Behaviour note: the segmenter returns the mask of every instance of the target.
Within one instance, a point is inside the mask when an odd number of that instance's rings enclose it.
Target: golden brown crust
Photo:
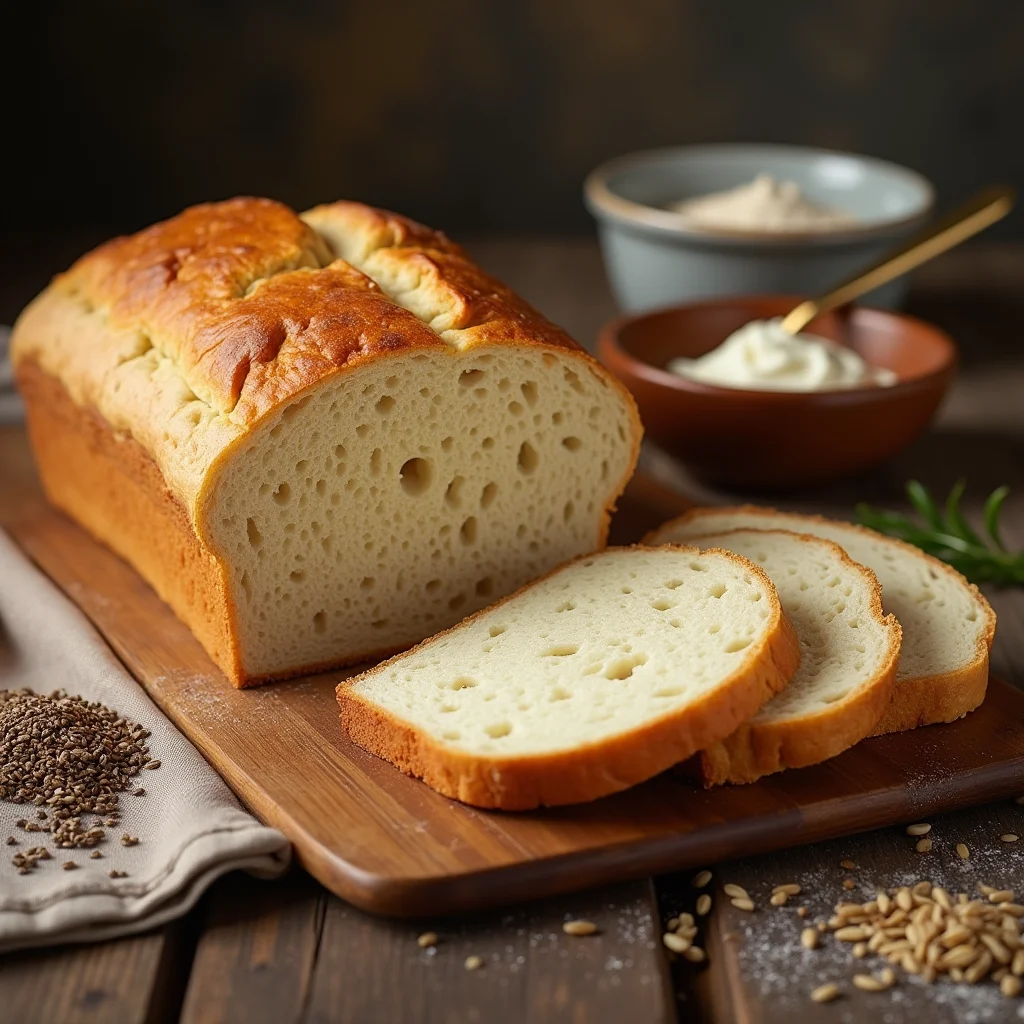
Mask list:
[[[927,562],[934,570],[945,574],[970,592],[985,618],[984,628],[979,637],[974,660],[959,670],[926,677],[909,677],[897,680],[889,702],[871,735],[880,735],[912,729],[925,725],[951,722],[976,709],[984,700],[989,674],[989,660],[996,629],[996,614],[979,589],[948,564],[899,539],[889,537],[857,524],[839,522],[840,526],[857,531],[872,539],[881,539]],[[782,515],[830,526],[838,522],[819,515],[786,513],[768,507],[744,505],[731,507],[695,508],[651,531],[642,543],[661,544],[663,535],[677,525],[688,524],[707,516],[741,513],[753,517]]]
[[[856,562],[836,543],[808,534],[797,534],[793,531],[738,528],[707,535],[717,544],[722,544],[730,534],[739,532],[792,533],[813,544],[827,546],[847,570],[861,574],[870,589],[869,615],[886,629],[888,646],[875,675],[842,700],[834,703],[816,713],[775,720],[750,720],[721,742],[701,752],[697,759],[699,777],[705,786],[750,783],[763,776],[787,769],[816,764],[835,756],[872,734],[893,695],[901,643],[902,630],[894,615],[883,613],[881,587],[874,572]]]
[[[731,679],[682,712],[663,716],[628,734],[590,745],[545,756],[498,758],[479,757],[446,746],[354,692],[354,685],[366,677],[425,647],[527,591],[566,566],[556,569],[497,603],[380,666],[340,684],[337,689],[343,727],[354,742],[423,781],[442,794],[476,806],[509,810],[521,810],[589,801],[641,783],[727,735],[788,684],[800,662],[799,644],[788,618],[784,615],[770,580],[759,566],[730,553],[709,549],[738,560],[764,584],[772,598],[772,618],[762,642],[752,649]],[[663,545],[670,550],[698,550],[678,545]]]

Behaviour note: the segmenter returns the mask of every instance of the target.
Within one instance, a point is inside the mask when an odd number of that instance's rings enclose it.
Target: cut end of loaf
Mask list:
[[[353,740],[447,795],[478,806],[517,809],[590,800],[635,785],[722,738],[786,684],[799,662],[798,644],[767,577],[747,561],[725,553],[666,547],[658,550],[618,549],[576,560],[445,633],[337,688],[343,726]]]
[[[448,626],[569,558],[604,546],[609,511],[633,467],[636,443],[632,410],[589,358],[571,352],[502,347],[404,353],[322,383],[254,431],[226,464],[202,511],[209,545],[227,567],[246,679],[263,679],[314,666],[350,663],[405,647]]]

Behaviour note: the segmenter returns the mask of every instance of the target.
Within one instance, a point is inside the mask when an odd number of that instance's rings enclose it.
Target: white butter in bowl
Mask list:
[[[744,325],[713,350],[696,359],[676,358],[669,363],[667,369],[680,376],[714,386],[748,390],[801,391],[805,392],[894,385],[898,378],[894,371],[870,365],[856,352],[820,336],[804,331],[793,336],[782,328],[780,318],[769,320],[756,320]]]

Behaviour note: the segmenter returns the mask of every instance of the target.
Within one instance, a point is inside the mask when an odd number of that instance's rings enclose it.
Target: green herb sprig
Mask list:
[[[1024,585],[1024,552],[1009,553],[1000,535],[999,516],[1010,490],[1006,486],[999,487],[989,495],[984,507],[984,536],[980,536],[966,520],[959,506],[966,486],[961,479],[952,489],[943,507],[939,506],[919,482],[909,481],[905,492],[924,524],[897,513],[878,510],[864,503],[857,505],[856,514],[860,523],[880,532],[903,540],[950,564],[974,583],[990,582],[1005,585]]]

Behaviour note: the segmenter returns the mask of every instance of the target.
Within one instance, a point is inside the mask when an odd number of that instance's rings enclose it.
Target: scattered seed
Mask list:
[[[796,910],[798,917],[802,918],[806,918],[808,912],[806,907],[802,906],[798,906]]]
[[[956,851],[959,857],[963,860],[968,860],[970,855],[969,849],[963,842],[956,844]]]
[[[783,906],[787,903],[789,896],[784,892],[774,892],[771,896],[769,901],[771,905],[778,907]]]
[[[932,848],[932,840],[928,838],[924,838],[915,843],[915,850],[919,853],[928,853]]]
[[[1020,995],[1022,988],[1022,983],[1020,978],[1012,974],[1006,974],[1000,981],[1000,990],[1003,995],[1010,998]]]
[[[1010,843],[1018,841],[1019,837],[1018,834],[1008,833],[1000,836],[1001,841],[1005,843]]]
[[[917,837],[923,836],[930,832],[932,826],[928,823],[918,823],[907,826],[905,831],[908,836]]]
[[[712,898],[709,894],[705,893],[697,898],[695,909],[698,916],[706,916],[710,911],[712,904]]]
[[[419,935],[417,939],[417,943],[420,948],[428,948],[436,946],[438,942],[438,936],[436,932],[429,931]]]
[[[804,928],[801,933],[801,943],[803,947],[809,950],[813,950],[818,949],[820,933],[814,928]]]
[[[122,871],[116,869],[112,869],[108,872],[108,876],[113,879],[128,877],[128,872]]]
[[[121,836],[120,842],[122,846],[129,847],[137,845],[139,841],[137,836],[133,836],[126,833]]]
[[[589,936],[595,934],[598,930],[597,925],[590,921],[582,920],[570,920],[563,923],[562,929],[565,934],[576,936]]]
[[[847,870],[853,870],[857,869],[857,864],[851,860],[845,859],[839,863],[841,867]]]
[[[865,991],[879,992],[887,990],[892,985],[888,984],[879,977],[866,974],[857,974],[853,976],[852,981],[855,987]]]
[[[148,761],[143,767],[147,769],[153,770],[158,769],[161,765],[161,761],[157,759]]]
[[[103,857],[102,851],[97,850],[93,850],[90,854],[90,859],[99,859]]]
[[[79,867],[75,861],[65,861],[62,865],[62,869],[66,871],[75,870]]]
[[[846,879],[843,883],[842,887],[848,891],[855,889],[855,884],[852,879]]]
[[[666,947],[674,952],[682,954],[691,947],[692,943],[690,939],[683,937],[671,932],[668,932],[663,935],[663,943]]]
[[[1014,891],[1009,890],[995,890],[988,894],[989,901],[996,904],[1005,903],[1012,903],[1015,897]]]
[[[869,950],[866,942],[857,942],[852,949],[852,954],[855,958],[860,959],[864,958],[867,954]]]
[[[692,963],[700,963],[706,961],[706,954],[703,948],[695,946],[691,946],[681,953],[685,959]]]
[[[8,836],[6,843],[8,845],[17,845],[17,839],[13,836]]]
[[[811,992],[810,997],[815,1003],[827,1003],[833,1001],[841,995],[841,991],[835,983],[830,982],[822,985],[816,988]]]
[[[733,883],[727,883],[722,887],[725,894],[733,898],[749,899],[749,893],[742,887]]]
[[[747,912],[752,912],[756,909],[753,901],[748,898],[737,897],[732,899],[730,901],[733,906],[740,910]]]
[[[786,883],[774,886],[772,891],[773,893],[782,892],[790,896],[799,895],[802,890],[800,885],[796,883]]]
[[[146,791],[144,787],[139,786],[133,790],[133,796],[139,797],[145,795]]]
[[[702,888],[706,887],[713,877],[711,870],[702,870],[693,877],[691,884],[697,888]]]
[[[479,956],[471,955],[465,959],[464,966],[467,971],[475,971],[483,966],[483,961]]]

